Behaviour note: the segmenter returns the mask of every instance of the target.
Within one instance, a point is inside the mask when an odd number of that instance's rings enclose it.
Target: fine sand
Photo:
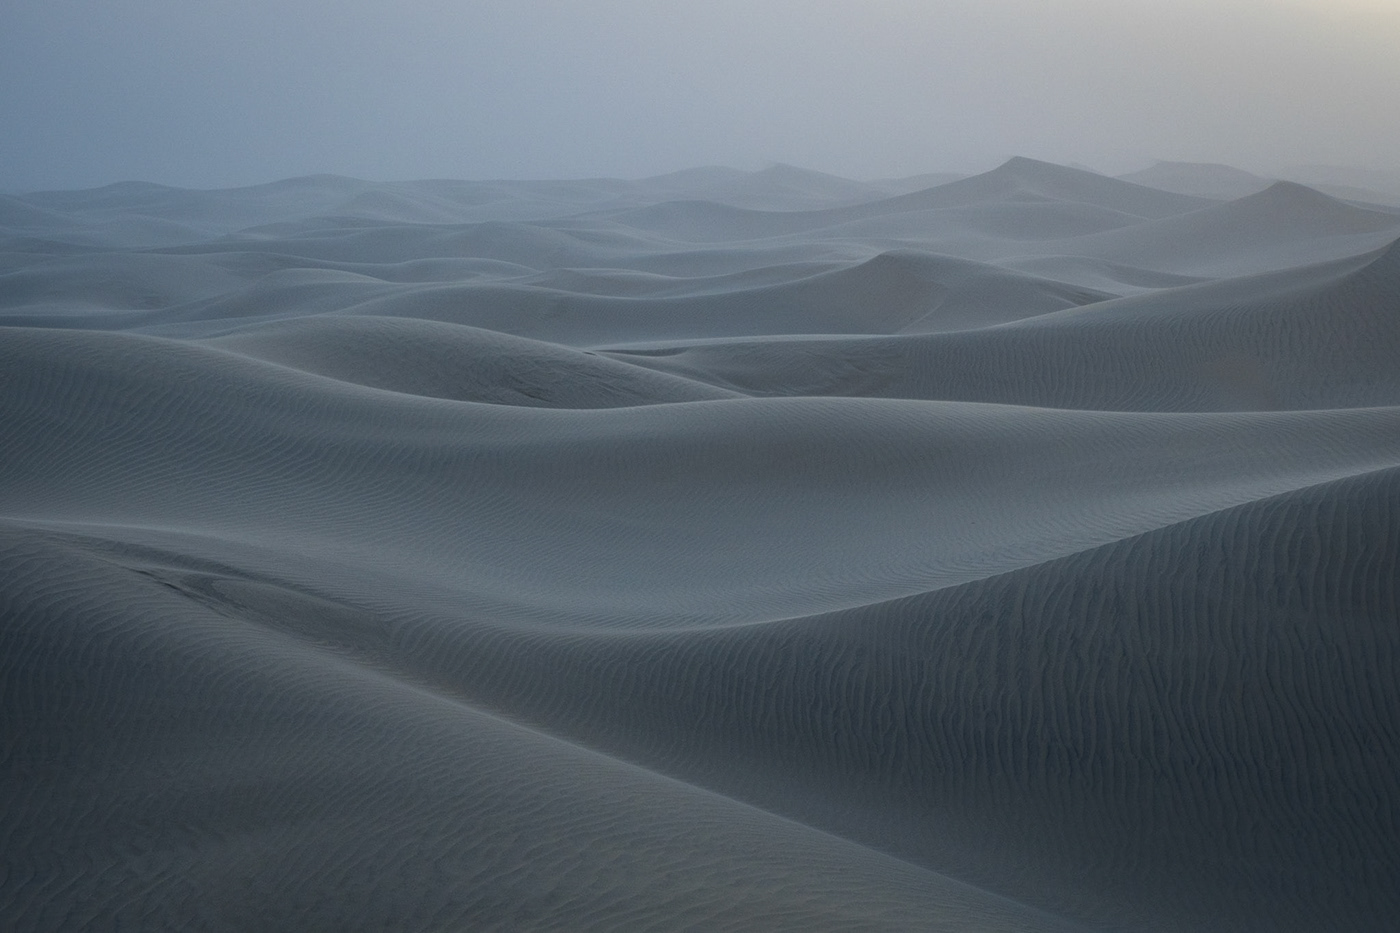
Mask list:
[[[218,192],[135,184],[0,198],[0,925],[4,930],[480,930],[1389,931],[1400,912],[1400,211],[1219,166],[1166,163],[1117,179],[1018,157],[986,174],[858,182],[780,164],[756,173],[707,167],[639,181],[370,182],[324,175]]]

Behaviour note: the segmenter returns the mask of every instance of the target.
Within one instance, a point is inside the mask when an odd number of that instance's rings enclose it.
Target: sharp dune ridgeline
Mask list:
[[[1394,207],[1211,165],[1164,163],[1119,179],[1018,157],[985,174],[857,182],[781,164],[756,173],[709,167],[641,180],[371,182],[325,175],[212,192],[139,184],[0,197],[0,929],[11,930],[841,930],[1381,933],[1400,915],[1400,213]]]

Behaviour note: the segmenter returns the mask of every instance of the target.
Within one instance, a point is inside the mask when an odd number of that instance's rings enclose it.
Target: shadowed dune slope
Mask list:
[[[1392,469],[1265,499],[1026,569],[926,595],[826,616],[714,631],[550,639],[482,624],[478,630],[422,620],[409,662],[487,702],[580,739],[990,886],[1119,929],[1276,930],[1390,930],[1400,899],[1391,881],[1400,869],[1400,796],[1393,779],[1400,762],[1400,541],[1396,521],[1400,471]]]
[[[521,727],[467,704],[455,694],[385,671],[392,657],[365,657],[281,632],[282,613],[268,616],[200,594],[196,584],[170,582],[168,570],[7,527],[0,535],[0,569],[6,582],[0,643],[5,814],[0,820],[0,903],[9,930],[101,929],[584,930],[818,930],[1069,931],[1070,926],[1027,908],[812,829]]]
[[[412,893],[376,880],[376,865],[430,855],[450,860],[426,898],[437,908],[490,918],[472,872],[497,873],[515,844],[461,847],[469,834],[535,828],[529,872],[563,870],[543,895],[517,891],[513,911],[544,910],[600,924],[620,908],[612,902],[615,872],[634,877],[644,863],[701,873],[689,883],[708,888],[748,877],[778,918],[812,923],[813,911],[832,909],[806,883],[819,880],[846,910],[832,915],[837,929],[887,916],[909,920],[910,894],[953,902],[966,916],[1004,907],[909,873],[867,852],[827,844],[822,865],[807,863],[802,832],[481,717],[493,711],[1088,923],[1121,929],[1386,930],[1398,905],[1396,469],[1345,479],[1213,514],[992,579],[820,617],[752,626],[628,635],[526,630],[490,618],[393,616],[264,576],[122,544],[16,531],[5,549],[12,761],[63,762],[63,780],[24,787],[27,808],[73,813],[64,794],[109,814],[103,827],[10,826],[11,879],[81,839],[89,859],[110,868],[73,883],[96,887],[90,911],[132,909],[120,888],[132,867],[105,849],[141,825],[141,806],[121,801],[167,787],[181,807],[182,856],[214,871],[246,847],[277,853],[280,873],[242,875],[252,892],[307,900],[320,890],[354,886],[353,903],[393,911],[395,895],[422,910]],[[740,844],[761,865],[752,831],[796,846],[795,880],[705,847]],[[147,896],[174,917],[193,909],[179,899],[191,876],[164,870]],[[317,846],[379,838],[381,848],[358,845],[331,876],[308,869]],[[674,922],[689,910],[686,887],[652,908]],[[46,707],[33,684],[65,684],[63,705]],[[708,921],[747,923],[744,896]],[[239,918],[248,890],[205,908]],[[195,801],[182,796],[190,774],[208,774]],[[234,836],[233,827],[267,824],[271,836]],[[463,823],[430,829],[439,806]],[[399,763],[419,742],[436,752]],[[854,874],[834,888],[826,870]]]

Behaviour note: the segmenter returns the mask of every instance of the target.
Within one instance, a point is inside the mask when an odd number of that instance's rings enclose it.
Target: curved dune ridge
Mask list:
[[[1291,270],[1152,292],[1028,317],[1015,327],[974,329],[922,338],[791,340],[772,338],[675,346],[671,352],[614,350],[613,357],[745,392],[769,395],[876,395],[905,398],[951,399],[1062,408],[1151,411],[1212,411],[1364,407],[1400,404],[1400,371],[1393,365],[1400,354],[1400,243],[1375,252]]]
[[[1016,158],[983,176],[858,182],[782,165],[751,173],[711,167],[638,181],[376,183],[326,176],[203,193],[143,184],[5,197],[0,209],[0,927],[22,931],[160,929],[1384,931],[1400,910],[1400,351],[1400,215],[1213,166],[1166,165],[1122,179]]]

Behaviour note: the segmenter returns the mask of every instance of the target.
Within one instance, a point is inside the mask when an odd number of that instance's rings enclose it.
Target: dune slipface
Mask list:
[[[325,175],[212,193],[138,184],[0,198],[0,928],[9,930],[594,930],[1385,931],[1400,917],[1400,234],[1400,213],[1213,166],[1163,165],[1125,180],[1018,158],[983,176],[857,182],[781,165],[756,174],[708,168],[640,181],[374,183]]]

